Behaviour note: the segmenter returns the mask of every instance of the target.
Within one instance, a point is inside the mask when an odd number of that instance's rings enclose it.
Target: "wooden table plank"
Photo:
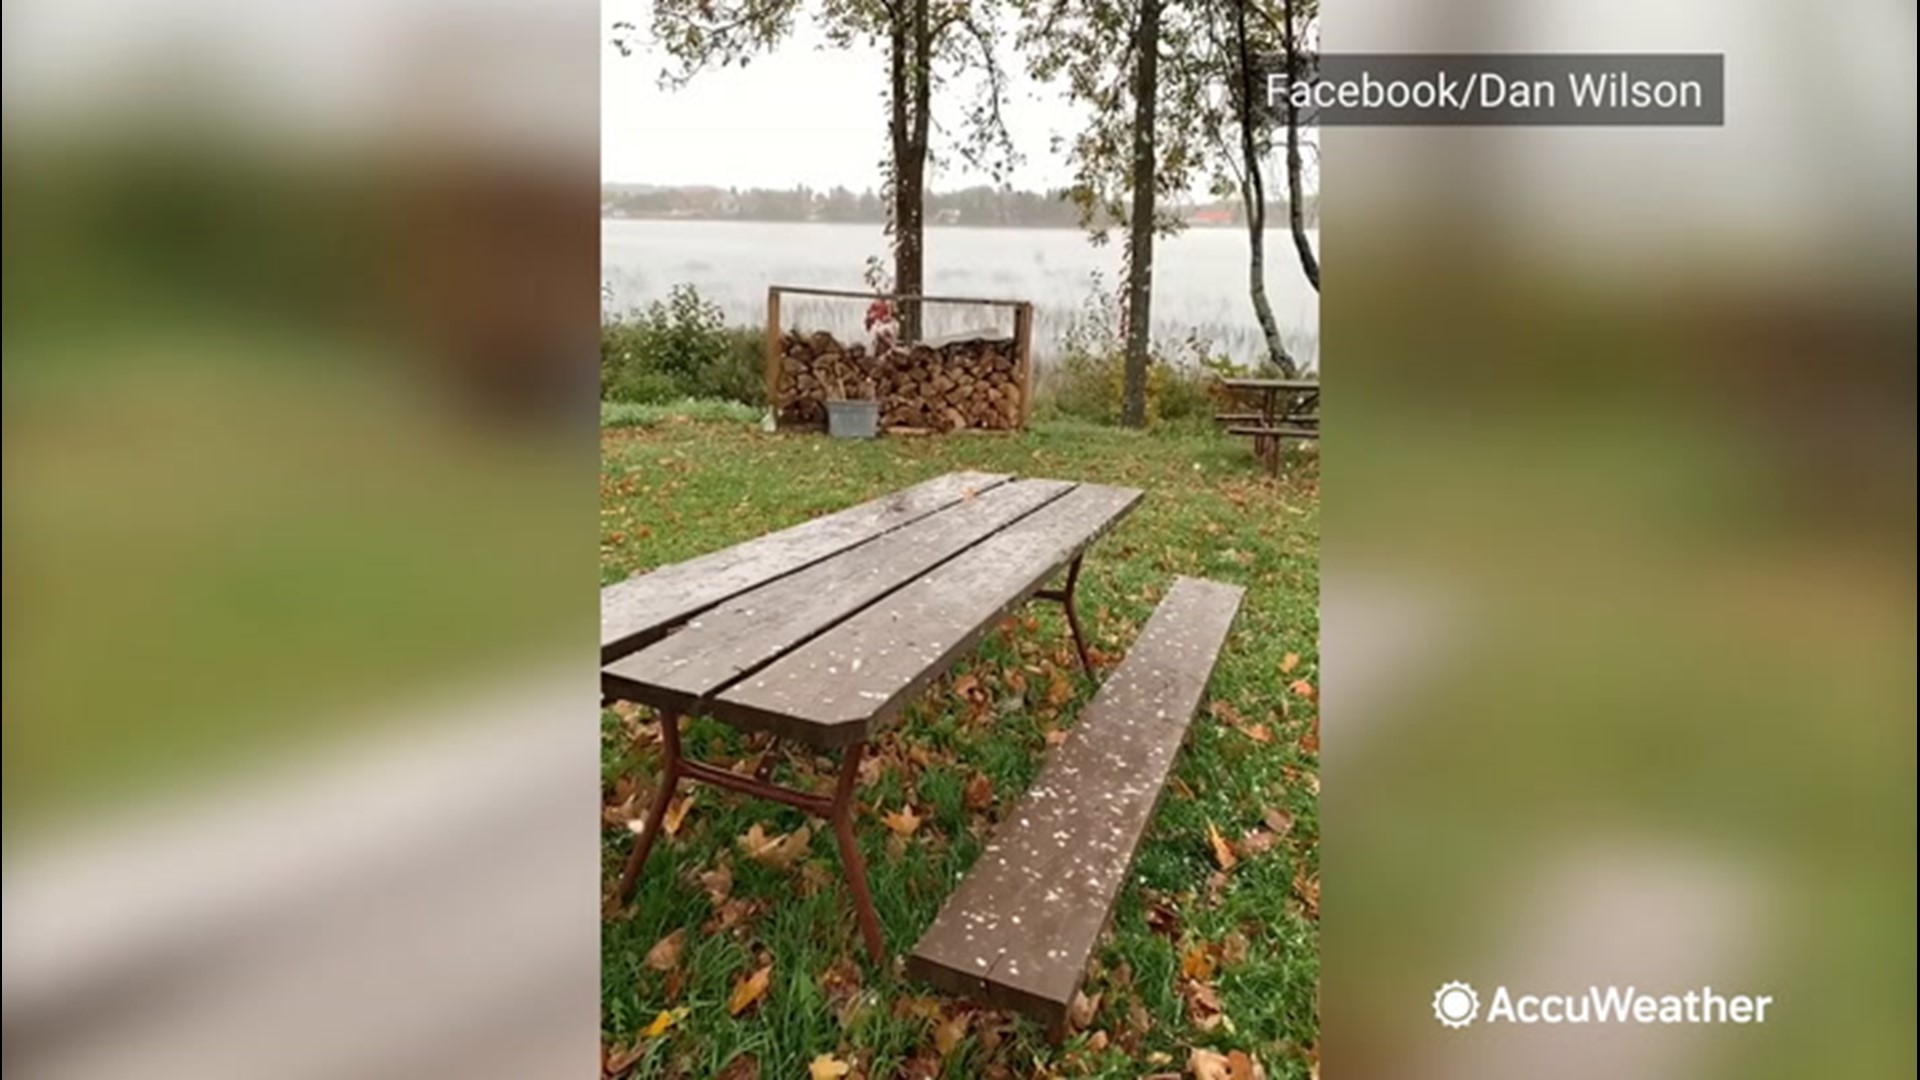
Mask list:
[[[1025,600],[1137,504],[1141,491],[1083,484],[799,648],[714,699],[712,714],[740,726],[763,729],[820,747],[859,742],[893,716],[910,696],[941,675],[1004,614]]]
[[[604,588],[601,593],[601,659],[604,663],[655,640],[673,626],[721,601],[822,560],[950,506],[1010,479],[1006,474],[965,472],[949,474],[840,512],[820,517],[730,548],[656,570]]]
[[[1075,485],[1067,481],[1036,479],[1005,483],[800,571],[734,597],[701,614],[655,644],[626,656],[605,669],[612,691],[624,699],[685,711],[696,707],[698,700],[722,689],[1016,521],[1068,493]]]

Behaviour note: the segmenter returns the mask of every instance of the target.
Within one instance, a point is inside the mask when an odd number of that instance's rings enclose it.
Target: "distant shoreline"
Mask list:
[[[884,220],[833,220],[765,217],[607,214],[603,212],[600,217],[601,222],[736,224],[774,224],[885,227]],[[1022,230],[1077,231],[1082,227],[1074,224],[1040,223],[956,222],[944,223],[929,221],[923,226],[929,230]],[[1246,231],[1244,224],[1239,222],[1188,221],[1185,227],[1190,229]],[[1286,233],[1288,229],[1284,221],[1277,223],[1270,220],[1265,231],[1272,233]],[[1317,225],[1310,225],[1309,230],[1317,230]]]

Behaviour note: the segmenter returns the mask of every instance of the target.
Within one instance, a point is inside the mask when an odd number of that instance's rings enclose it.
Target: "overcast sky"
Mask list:
[[[602,176],[605,181],[785,188],[801,183],[818,189],[840,185],[856,190],[879,187],[878,165],[886,154],[886,112],[881,97],[887,73],[882,49],[829,50],[813,27],[803,21],[775,53],[757,56],[748,67],[707,71],[682,90],[662,90],[656,82],[664,60],[648,43],[649,0],[603,0],[605,23],[626,20],[638,25],[640,49],[624,58],[608,43],[602,57]],[[1016,60],[1007,66],[1016,77],[1006,116],[1018,150],[1026,158],[1010,178],[1016,187],[1033,190],[1067,184],[1071,175],[1063,157],[1050,151],[1050,137],[1078,130],[1078,110],[1026,79]],[[943,191],[990,180],[955,159],[938,169],[930,182]],[[936,124],[958,125],[963,94],[957,92],[933,108]],[[933,149],[939,153],[944,142],[936,130]]]

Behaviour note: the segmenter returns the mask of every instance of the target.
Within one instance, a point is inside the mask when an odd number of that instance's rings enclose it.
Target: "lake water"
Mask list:
[[[610,308],[620,313],[662,297],[675,283],[692,283],[738,324],[764,323],[766,288],[773,284],[861,290],[865,260],[888,251],[878,224],[632,220],[602,220],[602,277],[612,293]],[[1035,348],[1043,358],[1052,353],[1063,330],[1085,310],[1098,278],[1110,290],[1117,284],[1124,238],[1116,232],[1107,246],[1095,248],[1079,230],[943,227],[926,230],[927,294],[1029,300],[1035,304]],[[1221,351],[1245,362],[1265,355],[1248,294],[1246,236],[1239,228],[1196,228],[1156,243],[1153,319],[1155,340],[1174,343],[1197,331]],[[1318,297],[1301,273],[1288,232],[1276,229],[1268,233],[1267,289],[1289,351],[1309,366],[1317,364]],[[859,302],[792,297],[783,301],[783,322],[858,337],[864,305]],[[925,316],[928,337],[991,326],[1010,327],[1010,317],[992,308],[933,306]]]

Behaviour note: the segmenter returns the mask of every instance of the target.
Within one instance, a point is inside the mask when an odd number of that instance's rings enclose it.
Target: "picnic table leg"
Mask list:
[[[882,932],[869,887],[865,863],[854,836],[853,823],[854,793],[865,748],[865,742],[852,744],[845,752],[828,815],[834,832],[847,881],[854,898],[856,918],[865,944],[875,963],[884,965],[887,960]]]
[[[624,904],[631,898],[639,875],[661,830],[665,815],[681,778],[680,715],[674,712],[662,712],[658,718],[664,749],[664,765],[659,787],[646,817],[644,831],[637,836],[624,868],[615,893],[617,903]]]
[[[1091,677],[1096,674],[1078,617],[1075,596],[1078,578],[1082,563],[1083,554],[1075,556],[1069,565],[1066,579],[1062,588],[1042,590],[1035,595],[1062,604],[1080,661],[1086,673]]]

